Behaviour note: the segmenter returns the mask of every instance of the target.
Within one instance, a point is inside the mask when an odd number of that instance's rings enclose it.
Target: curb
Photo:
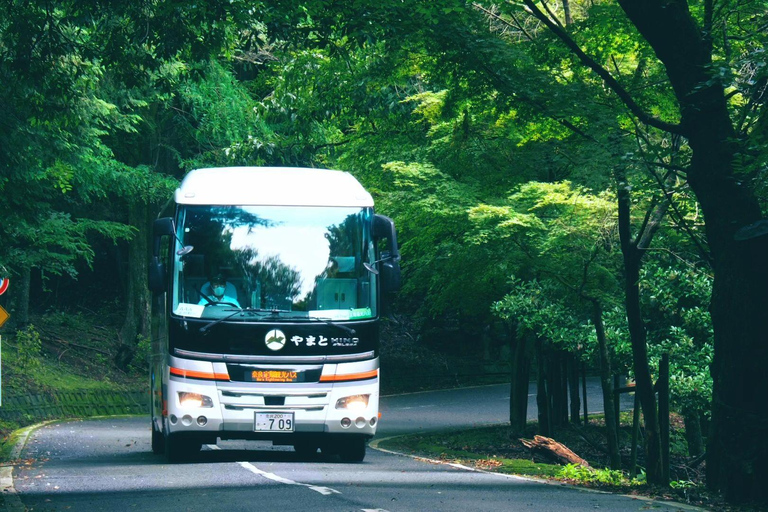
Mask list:
[[[14,467],[13,462],[19,458],[31,434],[38,429],[56,421],[51,420],[26,427],[18,431],[19,436],[11,450],[10,455],[10,460],[5,462],[0,467],[0,494],[4,501],[6,511],[13,512],[22,512],[27,510],[21,501],[14,486],[13,479],[13,471]]]

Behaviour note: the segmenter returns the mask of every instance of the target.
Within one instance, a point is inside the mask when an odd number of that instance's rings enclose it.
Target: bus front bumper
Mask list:
[[[167,427],[170,433],[198,434],[209,439],[218,437],[224,439],[264,439],[291,444],[290,439],[320,434],[361,435],[369,437],[375,434],[378,423],[379,388],[378,377],[364,383],[332,383],[319,387],[315,385],[304,387],[296,384],[286,385],[255,385],[232,382],[193,382],[189,379],[176,379],[172,377],[168,380],[166,409]]]

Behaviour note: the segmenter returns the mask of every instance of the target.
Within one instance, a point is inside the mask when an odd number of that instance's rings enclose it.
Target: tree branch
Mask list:
[[[564,28],[562,24],[554,13],[549,7],[548,3],[544,0],[540,0],[550,18],[550,20],[554,20],[554,22],[560,29],[564,30]]]
[[[643,226],[638,235],[638,240],[636,246],[638,250],[645,251],[650,245],[651,241],[661,225],[661,221],[665,215],[671,203],[670,193],[665,193],[661,202],[648,210],[649,214],[646,218]]]
[[[532,0],[522,0],[532,14],[541,21],[576,55],[582,63],[594,71],[622,101],[637,118],[645,124],[672,133],[683,134],[683,128],[678,124],[667,123],[648,114],[637,104],[631,96],[607,70],[584,52],[559,24],[554,22],[538,8]]]
[[[521,94],[515,94],[513,91],[512,95],[515,99],[533,106],[545,116],[557,122],[568,129],[584,138],[593,142],[599,142],[594,138],[565,119],[557,117],[547,111],[546,107]],[[503,77],[499,76],[496,72],[487,65],[485,61],[481,61],[480,66],[495,82],[497,87],[504,91],[512,88],[507,85]]]
[[[529,33],[524,28],[514,15],[511,15],[512,19],[515,21],[516,25],[506,20],[499,15],[492,11],[477,3],[472,3],[472,7],[482,12],[487,16],[492,19],[510,28],[518,30],[530,41],[534,40],[533,36]]]
[[[647,171],[657,183],[664,196],[670,200],[668,207],[672,207],[670,215],[678,229],[682,229],[697,248],[700,255],[711,267],[712,263],[712,256],[687,223],[684,215],[678,208],[675,202],[671,200],[672,196],[672,191],[668,189],[665,179],[661,178],[653,167],[658,167],[665,168],[673,172],[679,172],[677,166],[663,163],[659,157],[657,162],[652,162],[645,158],[642,161]],[[642,155],[645,153],[641,141],[650,146],[651,144],[639,128],[635,122],[635,135],[637,142],[638,149]],[[688,172],[684,168],[683,172]]]

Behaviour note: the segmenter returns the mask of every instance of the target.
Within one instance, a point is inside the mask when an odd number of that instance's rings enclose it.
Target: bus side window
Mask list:
[[[252,287],[250,294],[250,307],[257,308],[262,308],[261,301],[261,286],[259,282],[255,282]]]

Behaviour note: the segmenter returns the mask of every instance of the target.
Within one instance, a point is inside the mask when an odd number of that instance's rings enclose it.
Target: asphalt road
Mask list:
[[[509,421],[509,385],[505,384],[389,396],[382,399],[380,407],[382,414],[382,420],[377,430],[377,438],[417,432],[435,431],[448,428],[503,423]],[[602,391],[598,378],[589,378],[587,382],[587,402],[589,413],[603,413]],[[536,419],[537,412],[535,383],[531,383],[528,395],[528,420]],[[621,410],[630,410],[633,405],[633,398],[627,394],[621,394]]]
[[[200,510],[253,511],[456,511],[487,510],[502,511],[649,510],[680,510],[676,506],[497,475],[385,453],[370,448],[362,464],[346,464],[317,457],[310,460],[299,458],[290,448],[272,447],[269,443],[230,441],[204,447],[197,461],[187,464],[169,464],[151,453],[148,417],[75,421],[47,425],[33,432],[21,453],[22,462],[13,469],[13,489],[5,493],[5,510],[66,511],[196,511]],[[418,393],[383,398],[379,438],[409,432],[505,421],[508,404],[507,386],[486,386],[459,390]]]

